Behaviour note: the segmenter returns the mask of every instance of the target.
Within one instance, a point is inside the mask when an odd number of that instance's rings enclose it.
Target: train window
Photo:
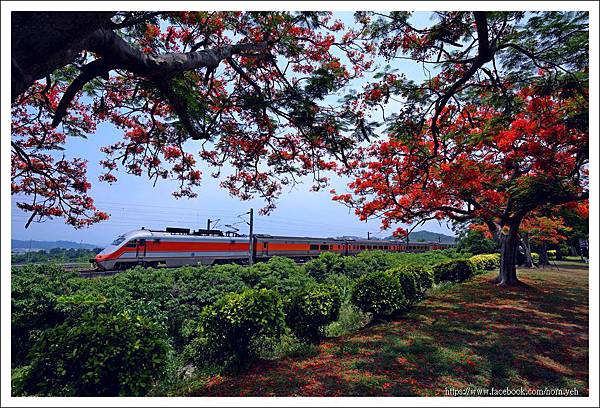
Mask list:
[[[119,236],[113,241],[111,245],[116,245],[114,246],[121,244],[125,239],[126,238],[122,235],[120,236]]]
[[[318,250],[319,248],[319,246],[314,244],[311,244],[310,246],[310,250]]]
[[[329,249],[329,245],[320,245],[320,249],[323,250],[327,250]]]
[[[126,247],[131,248],[135,248],[137,246],[136,242],[131,242],[127,244]]]
[[[263,244],[263,248],[266,249],[268,245],[268,242],[264,242]]]
[[[365,245],[361,245],[359,249],[361,250],[365,250],[366,248],[366,246]]]

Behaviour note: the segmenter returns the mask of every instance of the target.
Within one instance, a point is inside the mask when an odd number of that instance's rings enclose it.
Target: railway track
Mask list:
[[[89,268],[91,263],[52,263],[54,265],[61,266],[68,271],[73,271],[84,270],[85,267]],[[51,263],[47,262],[45,263],[38,263],[16,264],[12,264],[11,267],[14,268],[20,268],[31,265],[38,266],[49,265]]]
[[[71,271],[76,272],[82,277],[90,278],[106,276],[110,276],[124,271],[122,270],[111,270],[103,271],[96,269],[90,268],[90,263],[57,263],[53,265],[62,266],[66,271]],[[25,266],[32,265],[48,265],[48,263],[34,263],[32,264],[16,264],[12,265],[12,268],[21,268]]]

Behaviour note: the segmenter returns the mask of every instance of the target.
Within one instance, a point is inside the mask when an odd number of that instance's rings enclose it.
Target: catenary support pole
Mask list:
[[[253,265],[253,208],[251,208],[249,212],[249,262],[249,266]]]

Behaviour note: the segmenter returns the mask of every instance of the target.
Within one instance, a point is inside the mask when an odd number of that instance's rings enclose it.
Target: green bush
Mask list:
[[[244,269],[238,265],[218,265],[210,268],[198,267],[188,267],[173,269],[173,287],[167,290],[169,297],[163,306],[169,320],[168,324],[170,336],[176,349],[181,349],[185,343],[185,335],[182,329],[190,322],[197,323],[198,318],[204,307],[211,305],[227,293],[240,293],[249,288],[239,273]]]
[[[474,230],[467,230],[459,236],[456,249],[460,252],[468,252],[475,255],[480,254],[485,254],[494,252],[499,249],[499,244],[491,238],[487,238],[483,232]]]
[[[11,396],[28,396],[27,392],[25,390],[25,383],[28,376],[29,376],[30,366],[22,366],[11,369]]]
[[[339,254],[328,252],[319,254],[321,255],[305,263],[304,268],[308,274],[314,278],[318,282],[323,282],[329,274],[340,274],[344,272],[344,266],[343,259]]]
[[[252,270],[245,273],[251,273],[256,276],[257,282],[253,287],[257,289],[265,288],[263,289],[275,290],[280,293],[282,297],[288,296],[292,292],[309,284],[315,283],[315,280],[307,273],[303,267],[299,265],[291,259],[283,257],[272,257],[268,262],[258,263],[249,268],[243,268]]]
[[[403,266],[391,269],[388,272],[396,276],[398,279],[402,288],[402,292],[405,302],[405,307],[417,301],[418,293],[417,280],[413,271]]]
[[[369,267],[364,260],[357,256],[346,256],[342,258],[343,260],[343,274],[351,279],[355,279],[361,276],[366,273],[370,272]]]
[[[356,255],[356,258],[363,263],[364,273],[379,271],[383,272],[403,262],[399,258],[403,255],[386,252],[379,250],[374,251],[365,251]]]
[[[410,302],[418,300],[422,298],[427,290],[433,285],[433,276],[431,271],[427,268],[421,265],[413,264],[406,264],[390,270],[393,273],[399,273],[403,276],[407,274],[412,275],[413,279],[407,277],[402,277],[399,275],[400,280],[406,282],[402,284],[404,292],[404,296],[411,299]],[[414,295],[411,295],[412,291],[412,280],[415,284]]]
[[[339,274],[332,274],[328,275],[324,282],[324,283],[335,286],[339,290],[340,296],[342,303],[350,302],[352,292],[352,288],[354,283],[353,279],[345,275]]]
[[[28,265],[20,268],[13,268],[11,272],[11,349],[12,359],[11,363],[13,367],[19,366],[27,363],[27,354],[35,341],[46,329],[53,327],[63,322],[65,318],[64,314],[56,308],[56,298],[68,290],[68,281],[78,276],[72,272],[67,272],[61,267],[54,265]]]
[[[434,276],[436,283],[443,282],[462,282],[474,276],[476,272],[476,266],[468,259],[455,259],[440,263],[434,266],[433,269]]]
[[[337,337],[343,335],[352,333],[365,326],[369,322],[370,318],[368,315],[363,312],[352,303],[343,303],[341,307],[338,319],[326,327],[324,331],[327,337]]]
[[[540,261],[540,257],[538,253],[532,252],[531,254],[533,263],[537,265]]]
[[[305,287],[292,293],[285,303],[286,322],[292,331],[299,339],[310,342],[315,341],[323,336],[323,331],[324,327],[338,318],[341,304],[341,297],[339,289],[336,286],[324,284],[317,284]]]
[[[282,301],[280,295],[275,291],[263,289],[258,290],[250,289],[238,294],[234,293],[226,295],[218,300],[212,305],[204,308],[200,316],[199,325],[201,341],[208,347],[207,359],[216,362],[227,362],[230,358],[240,363],[252,356],[251,342],[261,336],[280,338],[284,330],[285,320]]]
[[[557,250],[549,250],[547,251],[548,259],[556,259],[557,255]]]
[[[364,275],[357,279],[352,292],[352,303],[364,312],[371,313],[375,317],[389,316],[401,310],[405,302],[403,294],[403,289],[398,277],[391,273],[383,271],[376,271]]]
[[[500,265],[500,254],[497,253],[493,254],[486,254],[476,255],[470,258],[469,258],[473,263],[478,271],[478,272],[482,272],[497,269]]]
[[[129,395],[136,396],[145,395],[154,382],[162,376],[166,363],[169,347],[164,327],[146,317],[125,312],[114,315],[87,315],[82,319],[74,321],[70,320],[53,328],[44,331],[29,353],[30,367],[24,380],[23,390],[29,394],[60,396],[120,396]]]

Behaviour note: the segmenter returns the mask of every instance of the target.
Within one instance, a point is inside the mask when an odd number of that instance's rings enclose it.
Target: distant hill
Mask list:
[[[422,231],[418,231],[412,232],[409,236],[409,240],[412,242],[432,242],[451,243],[455,243],[455,238],[451,236],[439,233],[432,232],[424,230]]]
[[[102,246],[85,243],[79,243],[71,241],[51,241],[21,240],[11,239],[11,250],[18,252],[28,251],[31,247],[31,250],[48,250],[53,248],[76,249],[92,249],[97,248]]]

